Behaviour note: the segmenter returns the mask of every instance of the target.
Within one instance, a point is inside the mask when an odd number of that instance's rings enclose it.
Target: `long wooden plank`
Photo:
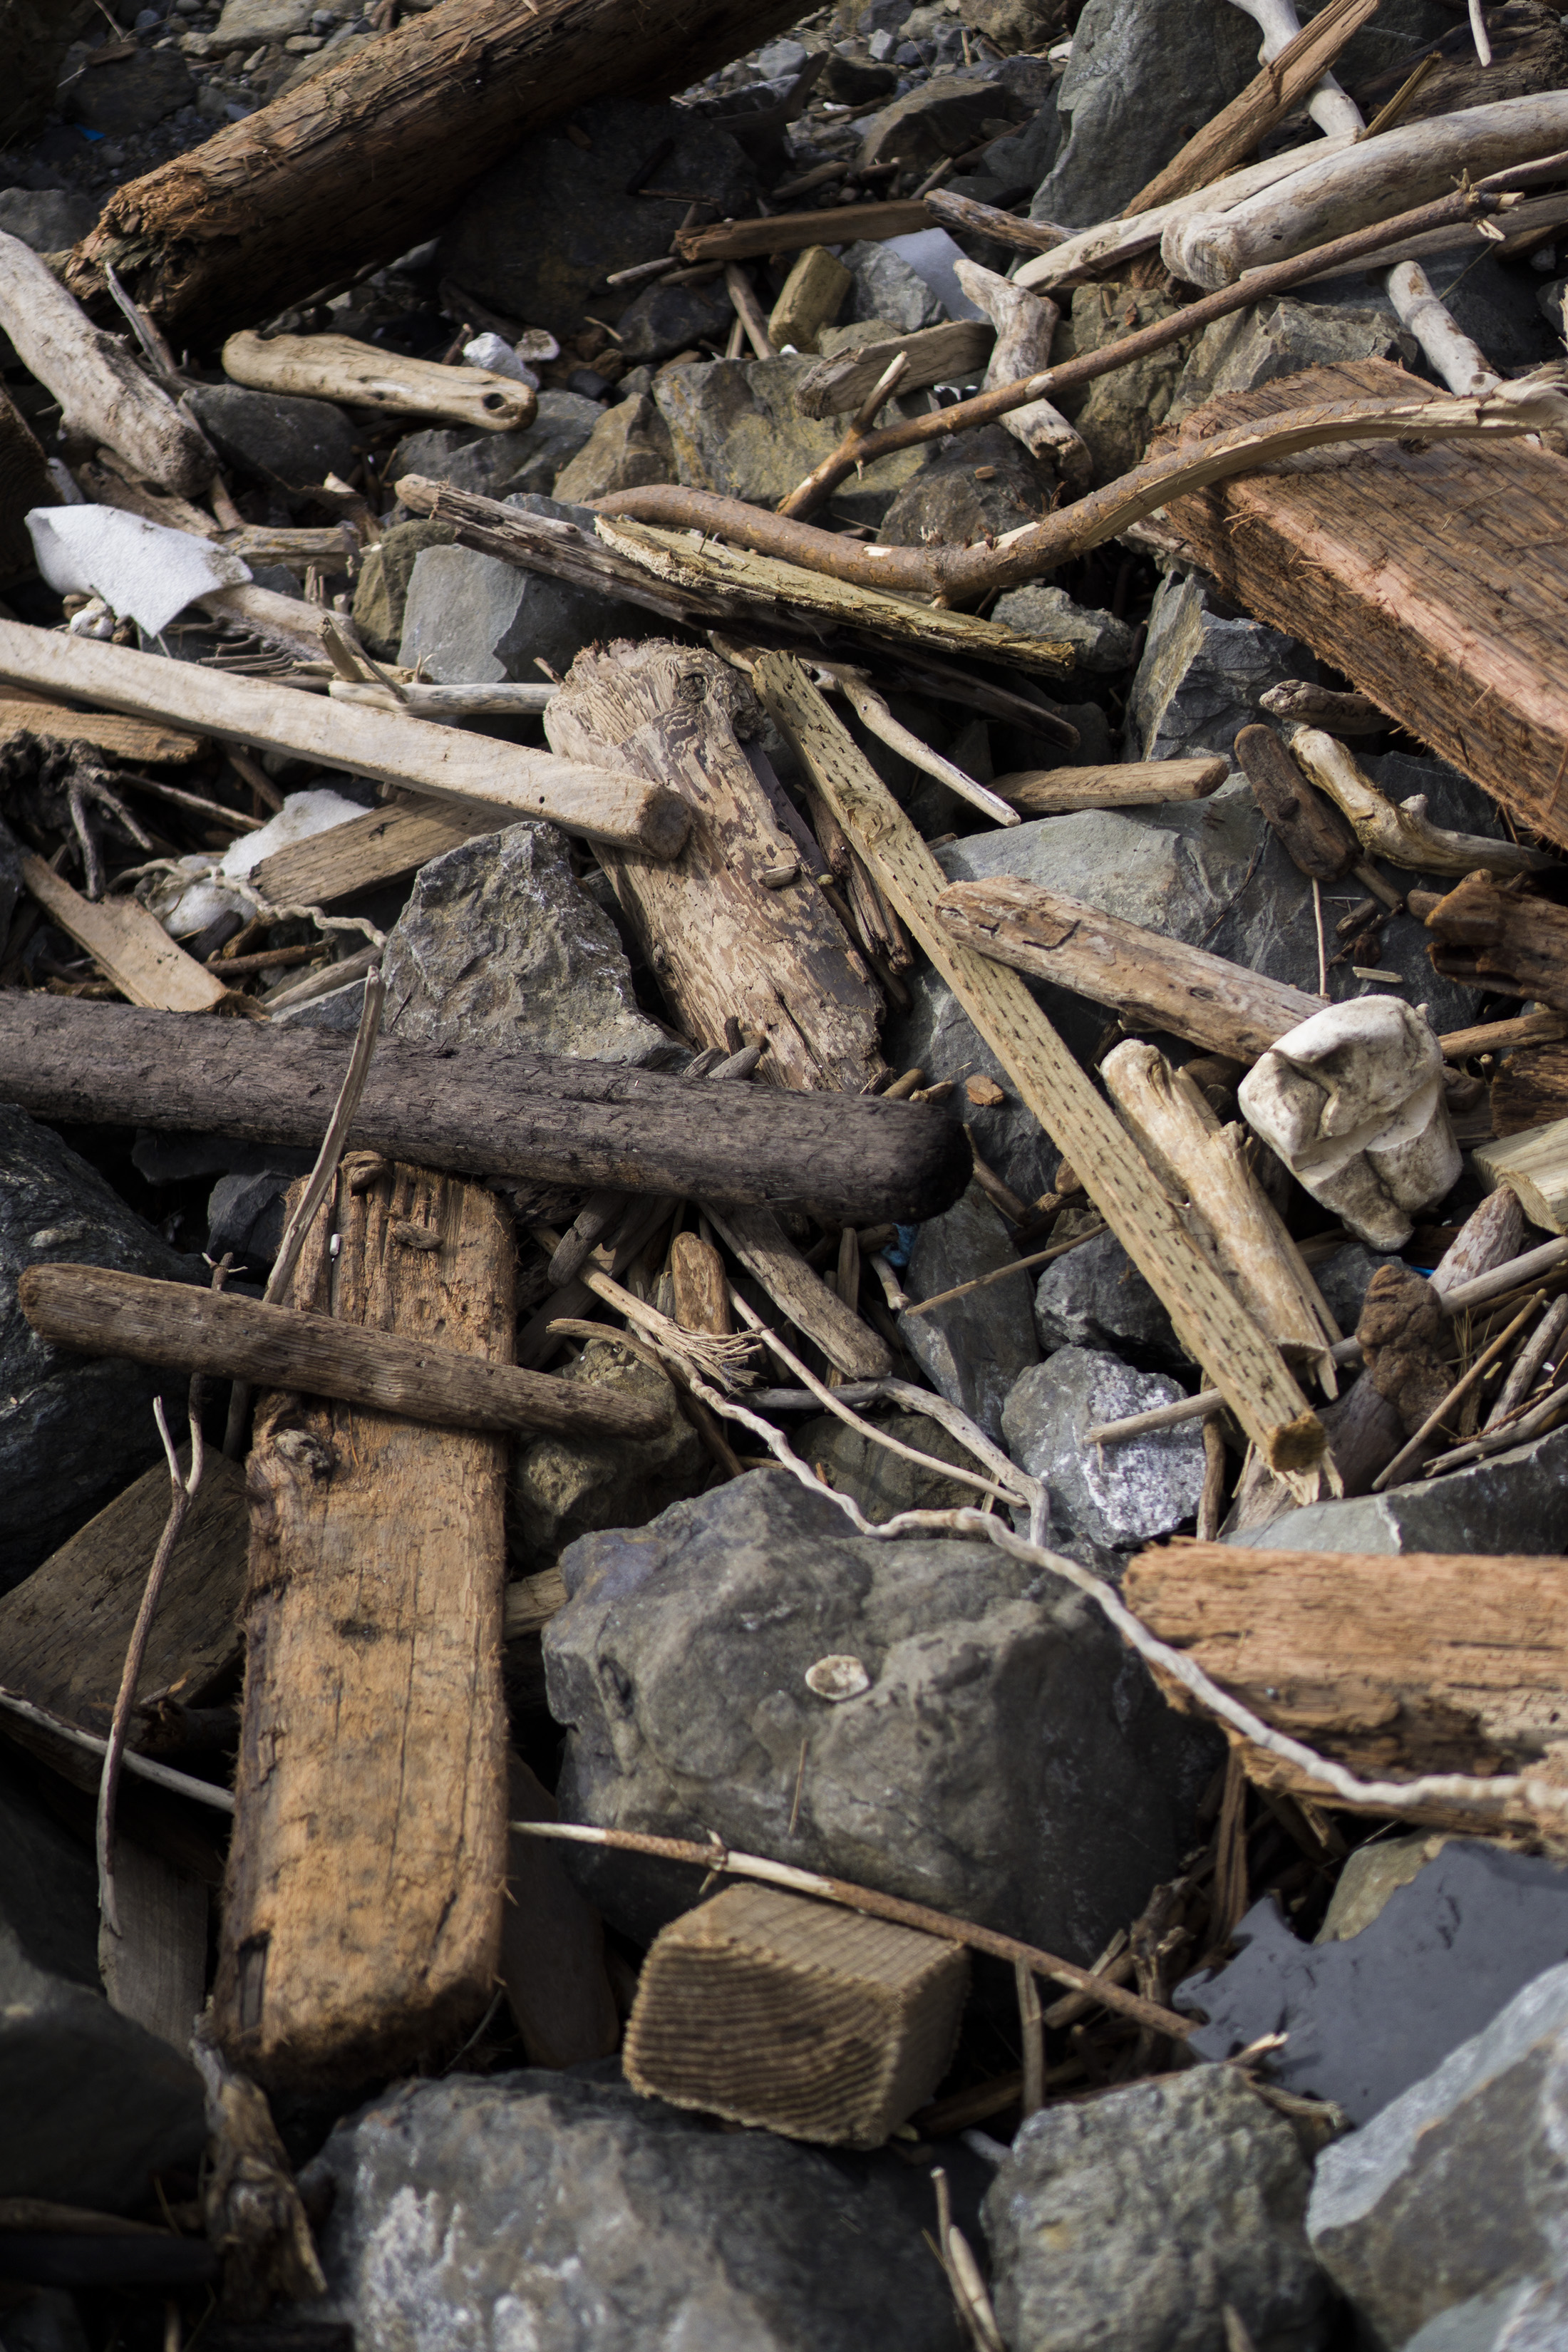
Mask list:
[[[1384,445],[1289,460],[1172,502],[1163,520],[1228,596],[1256,616],[1304,640],[1402,726],[1483,786],[1517,822],[1568,849],[1568,463],[1544,447],[1473,441]],[[1368,361],[1312,371],[1211,402],[1182,428],[1206,436],[1310,401],[1409,397],[1415,380],[1390,363]]]
[[[731,220],[679,232],[676,243],[682,258],[690,263],[739,259],[776,252],[795,252],[822,243],[839,245],[858,240],[885,240],[931,226],[931,216],[921,201],[908,199],[869,203],[746,220]]]
[[[144,907],[129,898],[95,901],[86,898],[31,850],[19,852],[23,877],[29,892],[58,927],[92,956],[110,981],[132,1003],[145,1008],[184,1013],[209,1012],[228,994],[225,983],[181,949]]]
[[[468,840],[496,829],[509,820],[501,811],[430,801],[411,802],[375,810],[280,849],[257,866],[249,878],[273,905],[323,905],[409,873]]]
[[[246,1680],[236,1811],[213,2009],[217,2039],[233,2063],[268,2085],[327,2080],[353,2083],[417,2060],[482,2013],[495,1989],[505,1872],[505,1718],[500,1675],[506,1448],[495,1436],[432,1431],[363,1407],[310,1404],[276,1391],[261,1398],[248,1473],[252,1508]],[[485,1188],[397,1165],[384,1181],[324,1207],[313,1223],[292,1286],[291,1302],[377,1332],[428,1339],[500,1366],[511,1356],[513,1244],[509,1222]],[[437,1250],[407,1250],[394,1237],[403,1220],[439,1233]]]
[[[1178,1334],[1196,1361],[1207,1368],[1238,1420],[1269,1463],[1299,1490],[1317,1494],[1325,1433],[1274,1344],[1262,1334],[1200,1251],[1136,1148],[1017,975],[954,943],[935,912],[948,879],[912,824],[832,713],[798,663],[772,654],[760,660],[753,674],[766,708],[799,750],[826,801],[973,1024],[1013,1076],[1028,1108],[1083,1176],[1089,1196],[1170,1312]]]
[[[205,749],[202,737],[140,719],[71,709],[40,696],[23,695],[14,688],[0,698],[0,743],[8,743],[27,733],[51,743],[82,741],[122,760],[141,763],[188,763]]]
[[[654,856],[673,856],[685,838],[689,815],[678,798],[629,776],[578,766],[543,752],[265,682],[0,620],[0,679],[93,701],[111,710],[169,722],[229,741],[287,751],[357,774],[447,798],[492,802],[519,816],[547,819],[585,837],[624,843]]]

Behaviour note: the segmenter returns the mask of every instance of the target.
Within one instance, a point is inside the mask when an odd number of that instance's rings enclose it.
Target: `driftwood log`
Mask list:
[[[648,0],[629,14],[622,0],[544,0],[520,9],[512,0],[445,0],[443,6],[417,15],[193,150],[119,189],[66,269],[72,291],[101,307],[111,266],[143,309],[194,344],[247,326],[406,249],[433,232],[468,186],[529,132],[588,101],[618,95],[647,99],[682,88],[794,21],[789,0]]]
[[[221,354],[225,372],[233,382],[257,389],[339,402],[387,414],[437,416],[458,425],[496,432],[527,427],[537,415],[538,396],[531,385],[482,368],[449,366],[411,358],[340,335],[279,335],[268,339],[247,331],[228,338]]]
[[[495,1990],[506,1864],[505,1711],[500,1675],[506,1448],[497,1436],[430,1430],[361,1406],[305,1404],[294,1394],[262,1396],[248,1467],[251,1531],[242,1733],[213,2017],[214,2036],[232,2062],[266,2086],[325,2080],[353,2084],[416,2059],[479,2020]],[[511,1358],[513,1242],[509,1221],[484,1188],[395,1166],[381,1181],[324,1203],[309,1232],[288,1303],[363,1328],[373,1341],[439,1336],[444,1346],[501,1367]],[[438,1250],[407,1250],[394,1237],[403,1221],[440,1232]]]
[[[890,362],[900,355],[906,362],[894,388],[896,397],[933,383],[960,381],[984,362],[994,342],[993,328],[984,320],[949,320],[903,335],[879,339],[852,352],[824,359],[802,374],[795,387],[795,401],[802,415],[814,418],[857,412],[879,384]]]
[[[1345,816],[1367,855],[1423,873],[1468,875],[1479,868],[1510,877],[1552,869],[1559,861],[1512,841],[1460,833],[1434,824],[1426,815],[1426,797],[1418,794],[1395,806],[1363,773],[1344,744],[1326,731],[1304,728],[1294,734],[1290,748],[1296,760]]]
[[[79,1264],[43,1264],[24,1270],[17,1299],[32,1328],[55,1344],[97,1357],[121,1358],[325,1397],[437,1427],[492,1431],[540,1430],[584,1441],[658,1436],[668,1424],[664,1410],[641,1400],[459,1352],[430,1340],[337,1322],[331,1316],[295,1311],[241,1297]],[[415,1255],[422,1245],[394,1227],[390,1244]],[[416,1229],[441,1234],[438,1223]]]
[[[1471,872],[1426,913],[1426,926],[1432,934],[1430,957],[1437,971],[1476,985],[1535,1000],[1543,1007],[1568,1013],[1568,910],[1544,898],[1521,895],[1517,885],[1500,886],[1488,873]]]
[[[458,1171],[592,1190],[600,1186],[752,1204],[819,1209],[833,1223],[918,1222],[951,1206],[969,1180],[973,1161],[963,1129],[937,1107],[758,1087],[693,1088],[668,1076],[578,1059],[472,1051],[458,1058],[385,1038],[378,1045],[351,1133],[353,1145]],[[269,1034],[261,1024],[182,1022],[134,1008],[16,992],[0,993],[0,1097],[46,1119],[96,1120],[215,1131],[268,1142],[319,1146],[347,1066],[349,1042],[321,1033]]]
[[[996,327],[996,337],[981,390],[1010,383],[1047,368],[1060,313],[1057,304],[970,260],[962,259],[953,266],[961,289]],[[1048,400],[1042,399],[1009,412],[1003,419],[1004,428],[1033,456],[1050,459],[1068,497],[1079,498],[1089,488],[1095,473],[1091,455],[1076,428]]]
[[[177,945],[146,908],[128,897],[94,901],[84,897],[34,852],[23,850],[17,858],[28,892],[62,930],[93,957],[101,971],[134,1005],[188,1013],[212,1011],[226,995],[226,984]]]
[[[990,789],[1026,816],[1034,817],[1094,808],[1110,808],[1189,801],[1209,797],[1226,778],[1229,765],[1223,757],[1200,757],[1016,772],[993,780]]]
[[[278,850],[252,869],[251,882],[273,905],[320,905],[402,877],[469,839],[495,831],[505,820],[494,805],[416,800],[411,797],[399,804],[374,811]]]

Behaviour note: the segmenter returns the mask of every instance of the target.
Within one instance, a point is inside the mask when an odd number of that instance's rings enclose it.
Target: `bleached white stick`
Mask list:
[[[1425,270],[1414,260],[1401,262],[1389,271],[1385,283],[1398,316],[1416,339],[1429,362],[1452,392],[1461,396],[1489,394],[1501,381],[1478,345],[1465,334],[1432,287]]]
[[[1342,89],[1331,71],[1326,71],[1313,86],[1306,100],[1306,111],[1325,133],[1355,135],[1366,127],[1359,107]],[[1252,17],[1265,35],[1258,62],[1269,65],[1302,29],[1292,0],[1232,0],[1232,4]]]

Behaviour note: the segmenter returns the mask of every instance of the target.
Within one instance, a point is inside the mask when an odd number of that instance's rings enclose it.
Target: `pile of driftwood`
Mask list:
[[[1558,1561],[1266,1548],[1273,1520],[1296,1505],[1388,1493],[1531,1442],[1568,1421],[1567,394],[1556,371],[1502,381],[1433,295],[1423,259],[1568,223],[1568,95],[1489,99],[1459,79],[1448,111],[1401,121],[1403,90],[1371,125],[1329,70],[1372,0],[1333,0],[1303,32],[1280,3],[1258,81],[1205,126],[1118,219],[1072,235],[933,186],[828,209],[692,223],[648,278],[727,273],[736,349],[770,356],[784,334],[746,265],[784,256],[799,332],[819,255],[933,223],[1026,257],[1009,278],[966,264],[963,283],[985,311],[823,362],[801,407],[847,420],[838,447],[773,512],[674,482],[603,499],[591,530],[415,475],[396,484],[465,547],[652,614],[666,635],[585,649],[563,680],[437,685],[367,651],[322,584],[357,563],[384,520],[373,474],[310,485],[320,520],[247,519],[192,414],[187,346],[218,348],[232,381],[374,413],[505,431],[527,425],[527,383],[439,360],[405,360],[336,335],[261,336],[268,318],[426,234],[446,206],[529,127],[607,89],[687,79],[794,12],[710,7],[694,50],[679,10],[449,0],[195,152],[118,193],[93,235],[51,266],[0,234],[0,320],[25,367],[59,405],[69,473],[0,399],[0,549],[19,575],[27,530],[83,503],[187,541],[196,584],[159,617],[123,548],[56,628],[0,618],[0,773],[17,839],[9,932],[0,944],[0,1099],[70,1129],[141,1127],[308,1148],[264,1297],[215,1268],[210,1290],[44,1256],[21,1276],[19,1306],[59,1346],[193,1375],[185,1443],[0,1601],[0,1709],[7,1736],[95,1798],[104,1968],[116,2006],[163,2031],[207,2002],[198,2042],[217,2152],[185,2225],[224,2261],[231,2315],[258,2317],[275,2296],[310,2295],[321,2274],[258,2084],[275,2094],[383,2081],[468,2045],[492,2012],[499,1970],[530,2063],[605,2056],[622,2039],[627,2079],[694,2107],[856,2147],[933,2139],[1174,2063],[1194,2021],[1171,2006],[1173,1984],[1222,1949],[1252,1895],[1318,1874],[1327,1883],[1362,1815],[1558,1844],[1557,1742],[1543,1727],[1564,1675]],[[972,1504],[909,1513],[881,1534],[963,1534],[1070,1580],[1110,1616],[1175,1704],[1217,1721],[1233,1744],[1205,1822],[1209,1844],[1092,1967],[876,1890],[717,1849],[554,1822],[554,1805],[512,1757],[502,1659],[534,1644],[566,1597],[554,1569],[507,1583],[507,1446],[521,1432],[591,1446],[657,1436],[679,1413],[706,1447],[717,1480],[776,1465],[821,1490],[789,1440],[819,1410],[970,1492]],[[1289,630],[1347,683],[1277,688],[1235,751],[1258,810],[1318,893],[1349,877],[1364,893],[1357,923],[1415,914],[1436,970],[1518,1003],[1442,1036],[1377,991],[1331,987],[1325,942],[1314,992],[1262,975],[1024,878],[951,882],[865,738],[944,785],[974,825],[1201,799],[1227,773],[1224,758],[1074,764],[1070,647],[984,616],[995,595],[1115,542],[1205,570],[1247,613]],[[1201,1422],[1208,1455],[1194,1538],[1148,1551],[1121,1594],[1049,1549],[1043,1485],[921,1375],[909,1319],[1110,1233],[1166,1311],[1196,1371],[1176,1402],[1088,1432],[1103,1450]],[[434,857],[520,819],[558,827],[597,869],[688,1057],[680,1074],[381,1037],[383,930],[362,910]],[[1288,375],[1188,417],[1128,475],[1094,486],[1083,441],[1055,404],[1218,320],[1329,278],[1373,267],[1442,388],[1379,361]],[[868,545],[827,522],[827,501],[858,467],[1000,420],[1072,493],[995,542]],[[934,972],[1061,1156],[1054,1187],[1022,1200],[977,1152],[965,1108],[995,1097],[884,1057],[889,1009]],[[602,1842],[773,1884],[736,1887],[664,1932],[631,1991],[550,1838]],[[245,908],[178,942],[153,911],[158,877],[258,830],[285,803],[264,754],[379,788],[354,819],[277,849],[231,885]],[[1435,825],[1417,803],[1394,805],[1358,764],[1353,746],[1392,725],[1463,770],[1512,820],[1508,839]],[[910,1229],[980,1185],[1016,1256],[1004,1268],[915,1301],[903,1289]],[[1022,2065],[969,2068],[941,2099],[968,1947],[1016,1969]],[[948,703],[1032,733],[1058,762],[981,782],[896,717],[889,697]],[[1053,367],[1058,296],[1096,278],[1163,274],[1169,314]],[[823,2065],[803,2079],[788,2054],[821,1916],[806,1898],[858,1915],[822,2002]],[[1312,1277],[1320,1244],[1354,1235],[1386,1262],[1342,1333]],[[1046,981],[1120,1024],[1096,1068],[1065,1044],[1029,983]],[[994,2346],[996,2325],[963,2234],[943,2221],[942,2257],[973,2341]],[[162,1881],[116,1876],[116,1822],[129,1812],[184,1860]],[[609,1336],[658,1394],[562,1376],[563,1351]],[[276,1014],[363,981],[353,1039],[276,1024]],[[991,352],[978,394],[914,415],[889,406]],[[866,1409],[895,1404],[956,1438],[939,1459],[889,1436]],[[1488,1190],[1457,1226],[1441,1225],[1463,1144]],[[316,593],[276,594],[223,559],[293,566]],[[1323,137],[1246,163],[1304,102]],[[547,749],[467,724],[542,715]],[[787,792],[759,744],[765,721],[805,782]],[[222,1882],[209,1980],[205,1885]],[[870,2089],[834,2054],[872,2047]],[[1484,1098],[1496,1123],[1479,1141],[1464,1122]]]

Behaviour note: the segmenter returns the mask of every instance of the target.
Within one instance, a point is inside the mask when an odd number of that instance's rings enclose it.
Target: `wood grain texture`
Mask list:
[[[506,814],[492,807],[409,799],[406,803],[375,810],[275,852],[251,870],[251,883],[275,905],[322,905],[401,877],[476,836],[492,832],[508,822]]]
[[[1161,1641],[1183,1652],[1264,1720],[1365,1776],[1408,1777],[1431,1771],[1509,1772],[1544,1767],[1550,1778],[1568,1771],[1568,1719],[1562,1696],[1568,1683],[1568,1560],[1544,1556],[1367,1555],[1251,1549],[1221,1543],[1180,1543],[1142,1552],[1127,1572],[1127,1601]],[[1297,1790],[1311,1785],[1284,1761],[1249,1746],[1247,1770],[1263,1786]],[[1152,1667],[1173,1706],[1191,1705],[1175,1680]],[[1473,1814],[1453,1822],[1473,1832]]]
[[[951,1205],[967,1183],[973,1160],[961,1126],[936,1107],[747,1087],[700,1089],[667,1076],[581,1059],[475,1051],[453,1057],[385,1038],[378,1044],[349,1141],[353,1146],[480,1176],[511,1175],[563,1186],[696,1195],[725,1202],[819,1207],[836,1223],[918,1222]],[[0,991],[0,1096],[38,1117],[216,1131],[260,1141],[320,1145],[350,1055],[346,1039],[237,1022],[183,1022],[137,1008]]]
[[[505,1870],[505,1724],[500,1676],[505,1446],[492,1436],[432,1431],[359,1407],[311,1404],[274,1391],[261,1397],[247,1473],[251,1528],[242,1740],[214,2011],[217,2040],[234,2064],[269,2087],[321,2079],[353,2083],[416,2059],[478,2018],[495,1989]],[[384,1181],[323,1207],[310,1228],[290,1302],[379,1333],[401,1333],[504,1365],[511,1357],[512,1234],[493,1196],[479,1187],[399,1164]],[[391,1238],[404,1218],[440,1232],[439,1250],[407,1251]]]
[[[1090,1198],[1166,1307],[1183,1343],[1211,1376],[1261,1454],[1305,1496],[1317,1496],[1325,1433],[1276,1347],[1261,1333],[1194,1242],[1142,1157],[1017,976],[953,941],[937,917],[936,904],[947,883],[935,858],[796,662],[769,655],[754,672],[769,711],[795,741],[824,797],[976,1028],[1011,1076],[1029,1110],[1083,1177]]]
[[[1568,1118],[1559,1118],[1531,1129],[1517,1130],[1504,1139],[1477,1145],[1473,1154],[1476,1170],[1485,1186],[1509,1188],[1515,1193],[1531,1222],[1555,1234],[1568,1233]]]
[[[1082,810],[1193,801],[1211,795],[1228,774],[1228,763],[1222,758],[1202,757],[1016,772],[993,780],[990,788],[1025,815],[1032,817]]]
[[[801,866],[800,848],[746,757],[736,727],[756,725],[755,703],[737,674],[712,654],[656,641],[583,652],[545,717],[552,746],[570,759],[614,764],[678,794],[692,817],[684,848],[667,865],[606,849],[601,863],[683,1028],[702,1048],[723,1045],[727,1019],[768,1040],[760,1076],[773,1086],[796,1090],[828,1087],[857,1095],[886,1070],[877,1039],[884,1006],[874,982],[822,894]],[[765,887],[763,873],[795,866],[798,878],[781,889]]]
[[[7,743],[26,733],[49,743],[82,741],[130,763],[188,763],[205,749],[201,737],[136,719],[74,710],[43,698],[21,696],[15,688],[0,696],[0,743]]]
[[[1568,1048],[1558,1043],[1545,1043],[1510,1052],[1489,1089],[1494,1132],[1499,1139],[1568,1118]]]
[[[1472,871],[1425,917],[1432,939],[1429,950],[1436,970],[1471,984],[1536,1000],[1541,1008],[1568,1013],[1568,909],[1542,898],[1521,897],[1486,874]]]
[[[1173,501],[1165,520],[1226,595],[1257,617],[1302,638],[1399,724],[1482,785],[1518,823],[1568,848],[1568,463],[1542,447],[1470,442],[1381,446],[1292,460]],[[1184,429],[1209,435],[1312,400],[1408,397],[1415,380],[1384,362],[1364,362],[1317,370],[1212,402]]]
[[[677,238],[677,249],[689,263],[739,259],[778,251],[799,251],[815,245],[885,239],[910,234],[932,226],[924,204],[915,200],[891,200],[776,215],[765,219],[723,222],[682,231]]]
[[[89,900],[31,850],[21,849],[18,856],[27,890],[58,926],[96,960],[103,972],[134,1005],[166,1012],[209,1013],[228,993],[224,982],[194,960],[172,940],[153,914],[132,898]]]
[[[968,1985],[968,1958],[959,1948],[887,1922],[756,1885],[733,1886],[679,1918],[658,1934],[643,1966],[623,2060],[628,2081],[640,2093],[796,2138],[859,2148],[877,2147],[932,2094],[950,2061]]]

